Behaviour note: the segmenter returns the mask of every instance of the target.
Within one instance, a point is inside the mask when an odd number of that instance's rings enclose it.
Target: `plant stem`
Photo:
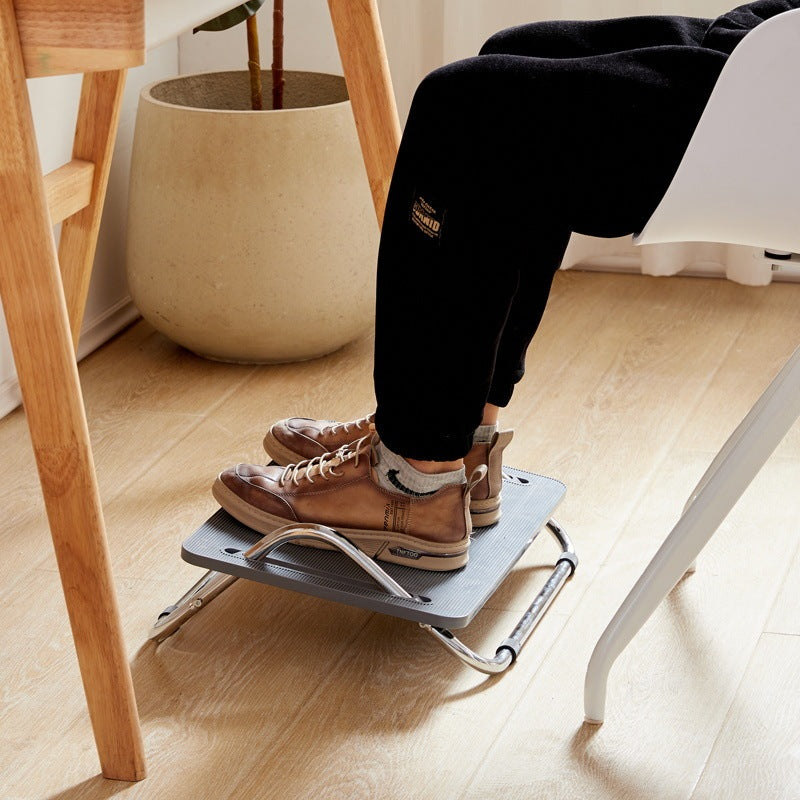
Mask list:
[[[262,93],[261,72],[258,35],[257,18],[255,14],[247,18],[246,22],[248,49],[248,66],[250,78],[250,83],[251,105],[252,110],[263,110]]]
[[[283,60],[284,34],[284,0],[274,0],[273,9],[273,62],[272,67],[273,89],[273,109],[283,109],[283,104],[284,93]]]

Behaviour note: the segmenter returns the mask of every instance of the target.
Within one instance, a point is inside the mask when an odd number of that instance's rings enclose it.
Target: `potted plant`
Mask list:
[[[245,22],[248,32],[248,70],[182,75],[147,86],[140,95],[132,154],[128,224],[127,269],[131,296],[144,317],[169,338],[203,356],[226,361],[268,363],[312,358],[333,351],[362,334],[371,326],[378,233],[344,78],[335,75],[283,70],[282,0],[273,1],[273,70],[260,70],[255,15],[265,0],[251,0],[199,29],[220,29]]]
[[[245,22],[247,33],[248,61],[248,71],[250,86],[251,110],[263,110],[261,66],[258,28],[256,14],[266,0],[250,0],[243,4],[195,28],[194,33],[201,31],[220,31],[229,29]],[[285,81],[283,75],[283,32],[284,4],[283,0],[273,0],[273,53],[272,76],[272,109],[278,110],[283,108],[283,96]]]

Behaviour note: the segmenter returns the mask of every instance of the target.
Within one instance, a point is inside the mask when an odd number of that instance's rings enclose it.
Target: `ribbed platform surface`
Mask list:
[[[390,596],[343,553],[287,544],[256,563],[240,555],[261,538],[260,534],[241,524],[221,509],[183,543],[182,556],[188,563],[248,579],[439,627],[460,628],[468,625],[505,578],[559,505],[566,491],[565,485],[554,479],[505,467],[502,494],[502,518],[494,525],[474,530],[469,561],[465,567],[451,572],[431,572],[383,562],[379,565],[418,600]]]

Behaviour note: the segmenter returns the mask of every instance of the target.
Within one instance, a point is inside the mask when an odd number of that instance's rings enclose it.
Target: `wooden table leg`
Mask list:
[[[72,158],[95,163],[91,199],[89,205],[65,219],[62,225],[58,254],[74,345],[77,347],[89,286],[113,151],[127,70],[92,72],[84,75]]]
[[[12,0],[0,0],[0,235],[0,289],[67,606],[103,774],[111,779],[138,780],[145,776],[143,748],[129,666],[122,636],[96,479],[59,268],[45,196]]]
[[[343,67],[379,225],[382,223],[388,192],[401,135],[401,129],[388,64],[376,0],[328,0],[330,12]]]

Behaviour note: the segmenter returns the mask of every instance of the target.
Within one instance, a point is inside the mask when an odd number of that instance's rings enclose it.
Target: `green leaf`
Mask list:
[[[265,0],[247,0],[249,1],[211,20],[196,27],[193,32],[204,31],[221,31],[235,26],[239,24],[255,14],[260,8],[264,4]]]

